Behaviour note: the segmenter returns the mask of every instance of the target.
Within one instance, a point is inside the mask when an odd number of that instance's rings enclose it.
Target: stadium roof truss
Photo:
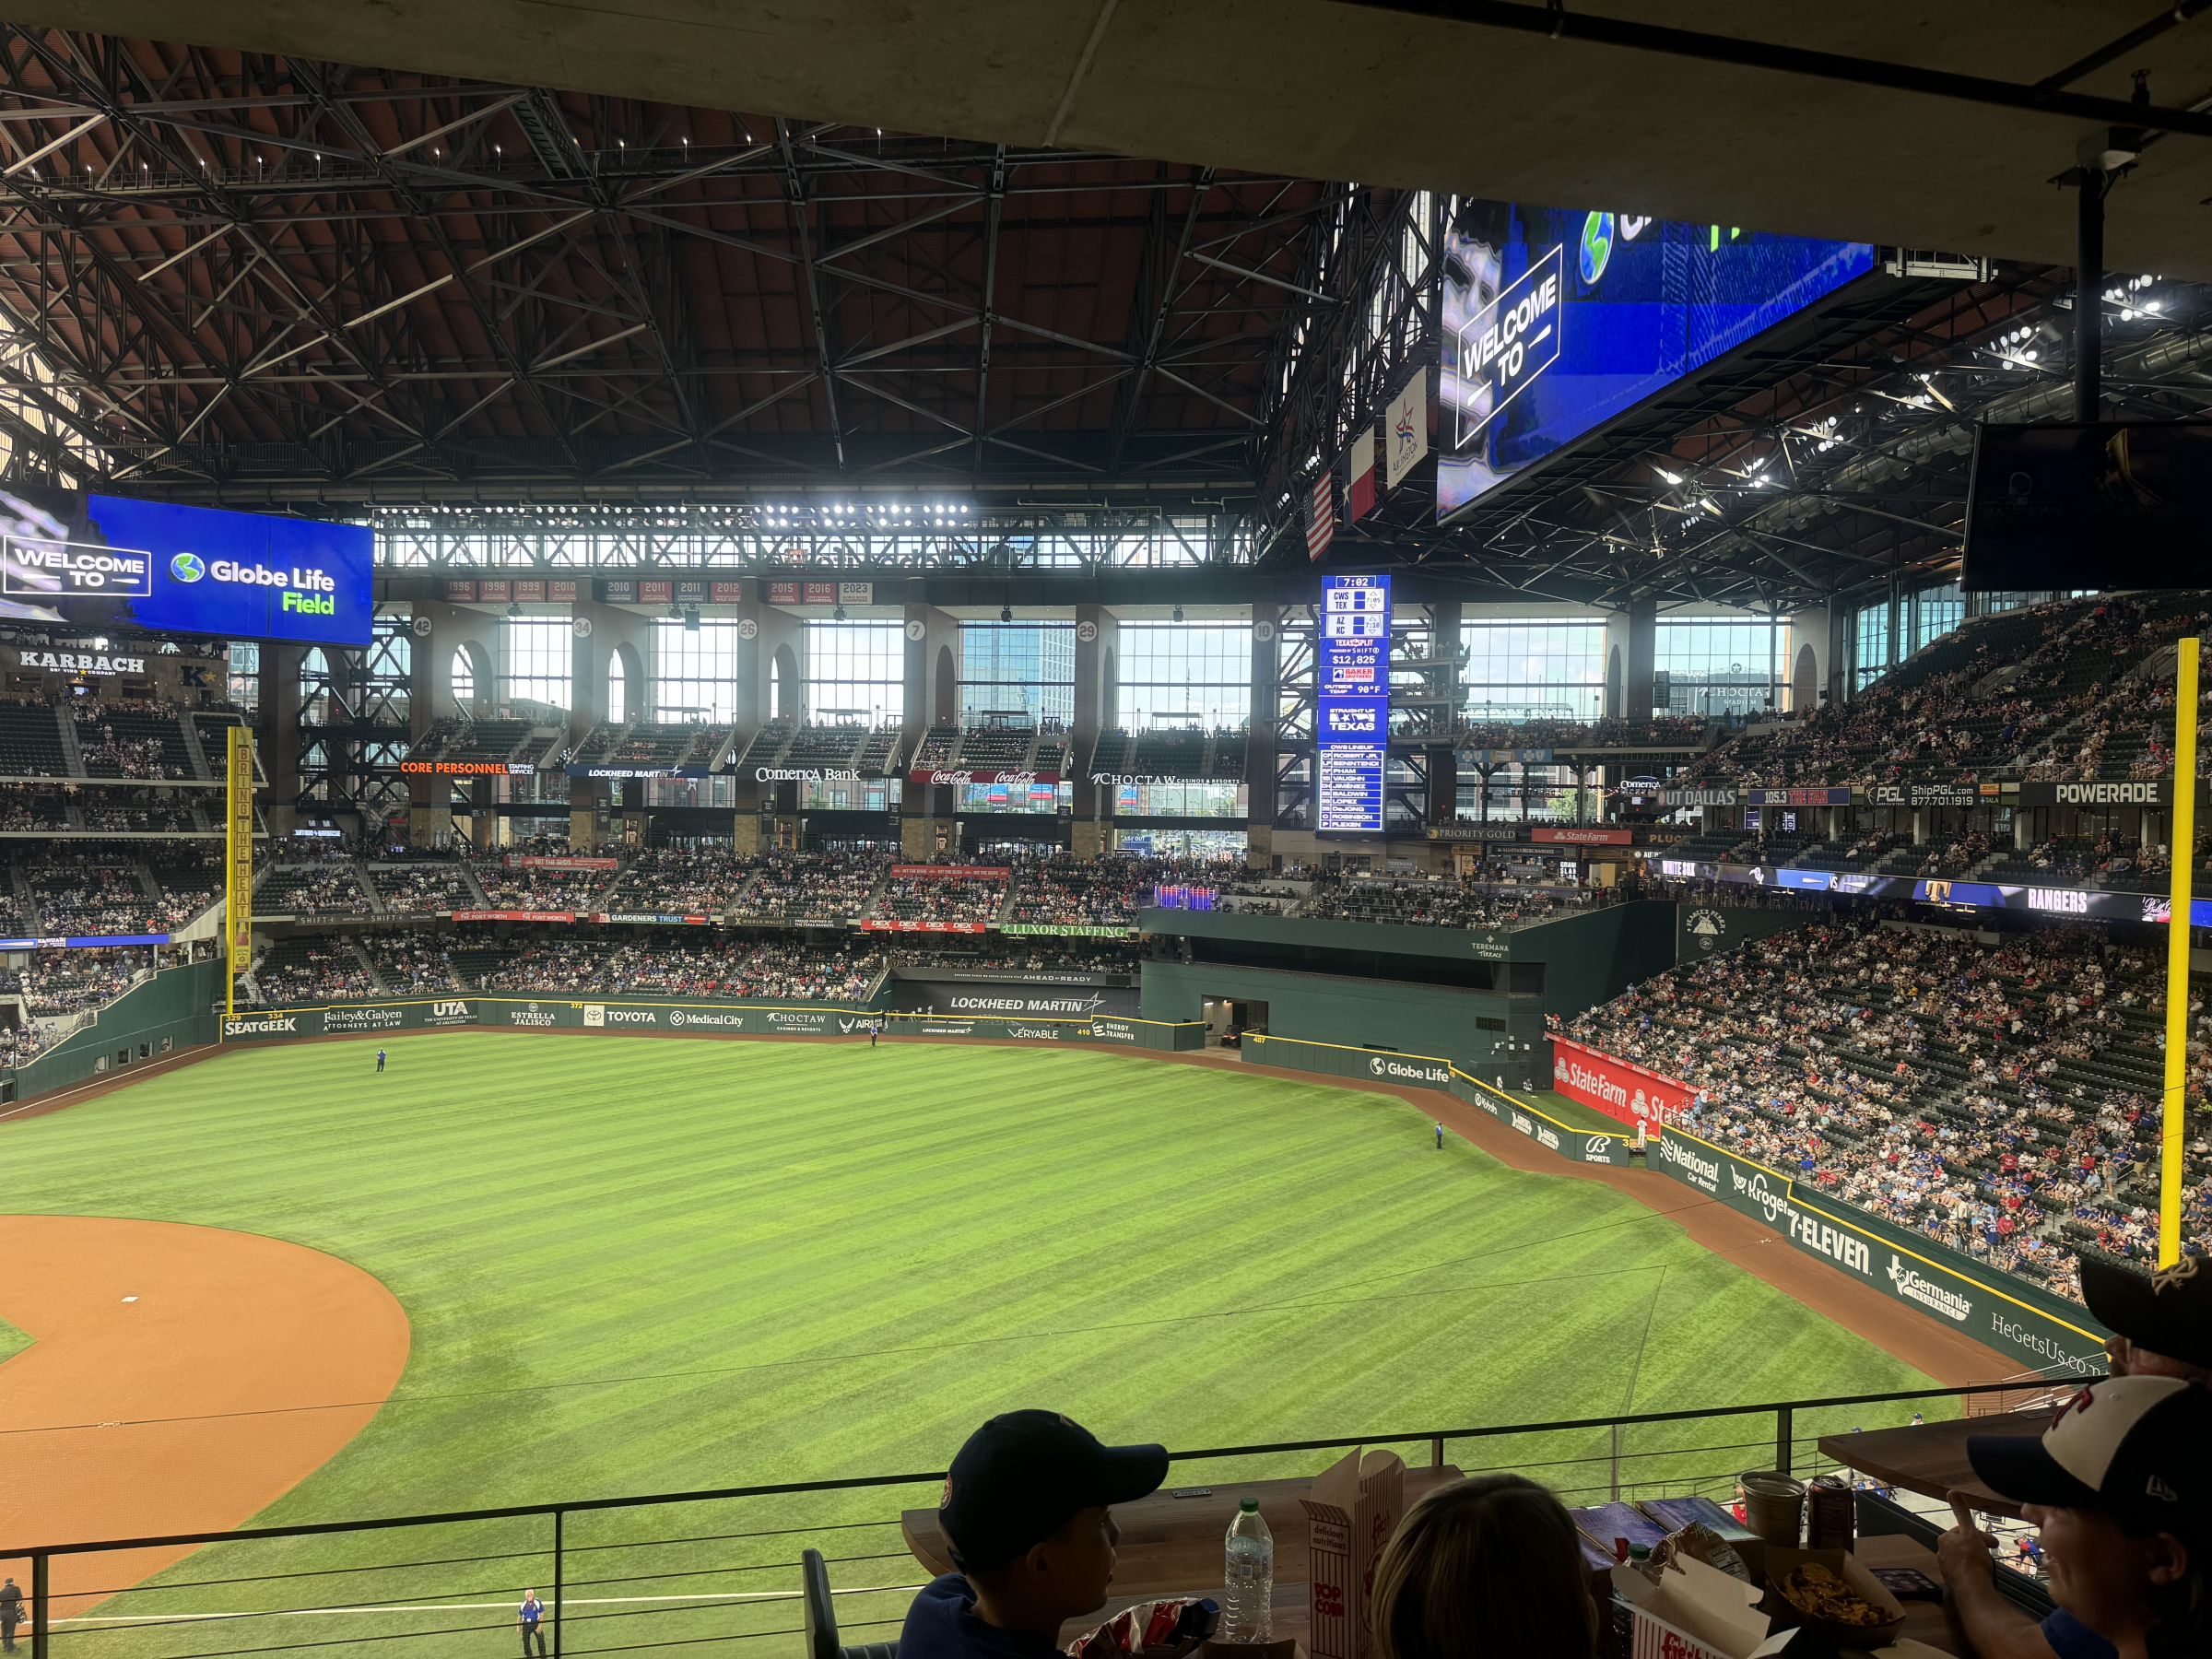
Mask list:
[[[1270,571],[1278,583],[1303,580],[1298,506],[1416,368],[1437,358],[1441,232],[1454,204],[1433,194],[710,111],[516,85],[17,27],[0,32],[0,453],[7,477],[367,517],[388,571],[532,570],[1015,575]],[[1889,252],[1887,279],[1845,291],[1807,324],[1750,347],[1439,527],[1430,462],[1335,541],[1330,568],[1408,568],[1470,600],[1794,607],[1955,560],[1973,421],[2062,417],[2070,409],[2070,276]],[[2167,418],[2205,412],[2212,347],[2199,289],[2122,276],[2105,295],[2107,408]]]

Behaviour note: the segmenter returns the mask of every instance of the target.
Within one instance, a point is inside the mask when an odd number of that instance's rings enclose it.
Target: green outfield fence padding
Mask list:
[[[439,997],[346,1001],[256,1011],[223,1019],[224,1041],[241,1042],[468,1027],[515,1030],[582,1030],[611,1033],[667,1032],[688,1035],[863,1036],[880,1019],[886,1039],[912,1038],[1101,1043],[1162,1052],[1194,1050],[1205,1043],[1204,1024],[1100,1015],[1073,1018],[985,1018],[893,1012],[872,1006],[782,1001],[722,1001],[696,998],[515,997],[475,994]]]
[[[1247,1032],[1242,1040],[1242,1056],[1247,1063],[1339,1077],[1436,1089],[1477,1107],[1498,1121],[1570,1162],[1625,1167],[1630,1163],[1630,1143],[1625,1135],[1580,1129],[1562,1123],[1532,1105],[1465,1074],[1444,1058]]]
[[[55,1046],[6,1075],[13,1083],[11,1104],[21,1104],[38,1097],[106,1078],[218,1041],[216,1007],[223,994],[223,966],[218,960],[166,967],[103,1007]]]
[[[2104,1334],[2082,1307],[2025,1279],[1982,1264],[1961,1252],[1794,1181],[1792,1177],[1682,1130],[1665,1127],[1652,1144],[1649,1162],[1669,1177],[1776,1230],[1799,1249],[1946,1326],[2022,1360],[2025,1369],[2057,1375],[2096,1374],[2105,1371]]]

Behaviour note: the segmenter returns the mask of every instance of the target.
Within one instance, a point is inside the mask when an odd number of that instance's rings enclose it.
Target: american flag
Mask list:
[[[1306,535],[1310,561],[1317,561],[1322,559],[1333,540],[1335,529],[1333,474],[1325,468],[1315,480],[1309,505]]]

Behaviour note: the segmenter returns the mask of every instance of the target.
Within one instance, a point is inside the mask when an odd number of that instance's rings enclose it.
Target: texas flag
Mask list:
[[[1356,523],[1371,512],[1375,504],[1375,439],[1371,426],[1361,430],[1351,445],[1349,459],[1349,476],[1346,518],[1347,523]]]

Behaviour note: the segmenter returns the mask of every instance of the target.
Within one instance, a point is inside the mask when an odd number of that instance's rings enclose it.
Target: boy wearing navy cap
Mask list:
[[[1161,1445],[1107,1446],[1064,1416],[1042,1410],[1020,1410],[994,1417],[972,1434],[951,1464],[938,1515],[959,1571],[940,1576],[916,1594],[898,1644],[901,1659],[1044,1659],[1058,1653],[1058,1634],[1065,1621],[1098,1610],[1107,1600],[1119,1535],[1109,1509],[1149,1495],[1166,1479],[1169,1457]]]

